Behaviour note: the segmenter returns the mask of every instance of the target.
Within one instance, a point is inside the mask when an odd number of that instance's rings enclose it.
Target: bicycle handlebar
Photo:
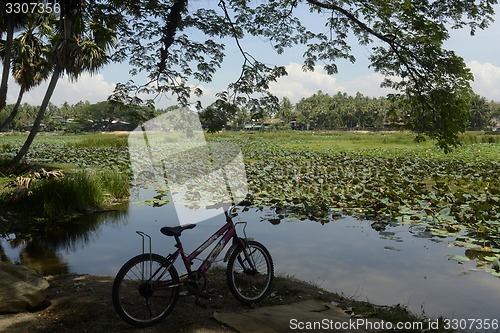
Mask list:
[[[231,212],[235,209],[236,205],[232,202],[226,210],[225,207],[229,204],[227,203],[217,203],[212,205],[208,205],[204,207],[207,209],[216,209],[223,208],[226,215],[233,217],[237,216],[237,213],[233,213]]]
[[[225,211],[229,211],[233,209],[236,205],[233,203],[230,204],[228,203],[215,203],[217,204],[209,205],[205,206],[206,209],[215,209],[224,208]],[[230,205],[229,206],[226,210],[225,206],[226,208],[228,204]]]

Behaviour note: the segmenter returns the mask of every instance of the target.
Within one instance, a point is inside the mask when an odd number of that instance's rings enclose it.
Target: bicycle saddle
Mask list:
[[[183,231],[187,229],[191,229],[195,227],[197,225],[195,224],[190,224],[182,226],[170,227],[166,226],[161,228],[160,231],[163,234],[167,236],[174,236],[179,237]]]

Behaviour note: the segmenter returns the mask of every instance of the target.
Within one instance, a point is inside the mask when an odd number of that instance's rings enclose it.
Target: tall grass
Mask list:
[[[460,135],[460,139],[462,143],[466,144],[473,143],[471,144],[480,143],[500,143],[500,135],[491,134],[480,132],[465,132],[467,133]]]
[[[127,197],[129,190],[129,180],[127,176],[121,173],[114,171],[107,170],[105,171],[79,171],[68,175],[63,178],[48,180],[34,182],[30,190],[31,194],[19,200],[18,206],[29,210],[31,214],[50,218],[61,217],[69,214],[80,213],[109,208],[114,201]]]
[[[77,136],[80,140],[71,141],[67,143],[67,145],[78,148],[87,147],[85,148],[94,147],[98,148],[113,147],[127,147],[128,143],[128,134],[103,134],[97,133],[95,134],[89,134]]]

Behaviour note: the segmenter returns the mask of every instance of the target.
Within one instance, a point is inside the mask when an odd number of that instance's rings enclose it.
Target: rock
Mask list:
[[[24,266],[8,264],[0,264],[0,313],[10,313],[21,312],[35,308],[44,302],[47,295],[49,285],[48,281],[36,272]]]

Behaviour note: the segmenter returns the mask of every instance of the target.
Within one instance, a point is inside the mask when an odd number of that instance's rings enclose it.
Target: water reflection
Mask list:
[[[391,223],[386,225],[384,229],[373,228],[369,221],[345,218],[324,224],[289,219],[271,227],[260,225],[254,236],[269,247],[273,256],[279,264],[277,269],[282,273],[293,274],[298,278],[317,283],[324,288],[361,300],[367,300],[381,304],[401,304],[417,314],[423,312],[430,316],[444,315],[453,318],[498,318],[498,304],[500,304],[500,281],[495,277],[483,271],[472,271],[475,267],[475,261],[471,261],[459,263],[448,258],[470,254],[464,248],[447,246],[454,238],[430,238],[425,229],[416,226]]]
[[[50,228],[46,230],[33,232],[20,232],[8,235],[0,240],[0,253],[2,262],[19,263],[28,267],[45,275],[55,275],[68,273],[72,272],[70,264],[63,254],[78,251],[99,238],[103,224],[117,225],[126,223],[128,214],[128,210],[119,210],[103,214],[93,214],[70,221],[64,222],[64,225]]]
[[[347,217],[323,223],[294,219],[280,210],[281,217],[274,212],[251,209],[240,213],[241,220],[248,222],[247,235],[265,244],[273,256],[277,274],[292,275],[303,280],[316,283],[326,289],[354,298],[381,304],[400,304],[417,313],[423,311],[430,316],[443,315],[452,318],[498,318],[498,305],[500,301],[500,280],[483,271],[471,272],[475,265],[474,260],[461,263],[447,259],[451,256],[464,256],[465,248],[447,246],[451,238],[430,238],[425,229],[417,225],[386,224],[384,228],[376,230],[370,222]],[[124,262],[141,251],[141,241],[134,231],[141,230],[152,236],[153,251],[166,255],[173,250],[174,240],[159,233],[160,227],[167,225],[178,225],[175,212],[170,204],[155,208],[131,203],[128,212],[92,216],[75,224],[72,230],[53,232],[31,236],[28,243],[2,239],[0,243],[5,253],[1,256],[28,264],[48,274],[68,272],[115,275]],[[222,216],[195,225],[195,229],[183,233],[183,242],[187,251],[192,250],[224,223]]]

